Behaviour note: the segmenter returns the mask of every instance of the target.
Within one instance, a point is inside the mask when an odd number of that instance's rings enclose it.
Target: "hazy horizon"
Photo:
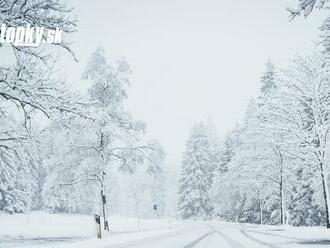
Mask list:
[[[127,105],[133,116],[146,122],[148,136],[159,140],[164,146],[167,152],[167,163],[178,166],[180,162],[186,139],[193,124],[199,121],[207,121],[210,117],[217,128],[219,135],[223,136],[243,118],[249,100],[257,95],[260,87],[260,78],[264,70],[264,65],[269,59],[279,66],[283,65],[297,53],[313,49],[319,33],[318,28],[323,17],[317,13],[306,20],[302,17],[290,22],[286,7],[295,5],[296,1],[284,0],[270,3],[262,0],[247,1],[243,0],[233,2],[221,1],[150,1],[146,0],[137,2],[125,0],[86,2],[71,0],[78,22],[78,33],[69,36],[74,41],[72,46],[78,55],[79,63],[75,63],[71,58],[64,57],[64,74],[76,89],[84,90],[88,87],[87,83],[81,80],[81,75],[90,56],[97,46],[103,46],[109,60],[125,57],[133,70]]]

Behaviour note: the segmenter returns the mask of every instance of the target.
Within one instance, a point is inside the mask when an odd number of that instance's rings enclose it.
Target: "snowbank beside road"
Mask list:
[[[0,217],[0,236],[5,236],[26,238],[37,237],[56,237],[60,236],[63,237],[82,236],[91,237],[93,234],[93,221],[92,217],[84,215],[51,214],[46,213],[42,212],[32,212],[27,214],[17,214],[13,215],[1,214]]]
[[[16,240],[17,243],[21,240],[33,239],[37,240],[38,238],[43,240],[53,238],[54,241],[61,242],[61,238],[65,242],[75,241],[83,239],[89,239],[94,237],[94,225],[93,216],[73,214],[51,214],[43,212],[32,212],[27,214],[16,214],[14,215],[0,214],[0,244],[6,240]],[[173,220],[170,222],[166,219],[143,219],[115,216],[110,216],[109,220],[111,232],[112,235],[125,233],[126,234],[149,230],[156,230],[168,229],[169,225],[173,226],[175,224]]]

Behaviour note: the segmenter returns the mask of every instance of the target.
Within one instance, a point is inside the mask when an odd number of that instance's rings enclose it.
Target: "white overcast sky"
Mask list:
[[[144,120],[147,124],[148,135],[157,139],[164,145],[168,155],[168,162],[174,166],[179,166],[186,139],[193,124],[201,120],[212,119],[220,135],[224,135],[229,130],[243,117],[249,98],[257,96],[260,86],[259,79],[264,69],[265,62],[270,59],[277,65],[284,65],[288,59],[296,54],[312,50],[319,35],[318,28],[322,19],[317,12],[305,21],[303,17],[290,23],[285,7],[295,5],[296,0],[131,0],[70,0],[79,21],[78,31],[74,36],[74,48],[80,61],[77,65],[69,57],[65,59],[64,72],[75,87],[83,90],[88,87],[87,83],[81,80],[81,74],[90,55],[97,46],[104,46],[109,60],[125,56],[133,70],[132,85],[129,94],[128,107],[136,118]]]

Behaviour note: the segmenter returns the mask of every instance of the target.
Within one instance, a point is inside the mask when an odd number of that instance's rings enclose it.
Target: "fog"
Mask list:
[[[167,162],[175,168],[179,166],[185,142],[191,127],[195,122],[212,119],[220,135],[225,135],[244,115],[247,104],[251,98],[257,95],[260,87],[259,79],[264,69],[264,64],[270,59],[280,68],[289,58],[302,51],[310,51],[315,46],[319,32],[317,28],[321,24],[322,16],[316,13],[306,20],[302,18],[290,22],[285,6],[294,6],[295,1],[279,0],[275,1],[253,0],[221,1],[211,0],[202,1],[182,0],[178,1],[170,0],[157,1],[147,0],[136,1],[128,0],[110,0],[85,1],[71,0],[75,8],[74,12],[79,20],[78,32],[68,37],[74,41],[72,46],[78,55],[78,64],[67,56],[63,59],[63,74],[76,88],[85,91],[88,87],[88,83],[81,80],[81,75],[89,57],[96,46],[103,46],[110,61],[125,56],[133,70],[127,106],[135,117],[146,122],[148,135],[157,139],[163,144],[167,152]]]

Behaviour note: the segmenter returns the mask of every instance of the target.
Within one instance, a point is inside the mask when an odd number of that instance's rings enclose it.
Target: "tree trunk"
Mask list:
[[[106,218],[106,199],[104,194],[103,189],[101,190],[102,206],[103,217],[104,223],[104,230],[105,230],[109,231],[109,227],[108,222]]]
[[[263,212],[262,203],[263,202],[259,201],[260,215],[260,223],[262,226],[263,222]]]
[[[330,228],[329,212],[328,199],[328,191],[327,189],[328,185],[326,183],[326,179],[324,173],[323,164],[324,163],[320,162],[320,168],[322,183],[323,191],[323,195],[325,204],[326,218],[326,225],[329,230]]]
[[[284,209],[283,192],[283,172],[281,168],[280,175],[280,184],[279,182],[280,190],[280,224],[283,225],[284,223]]]
[[[283,168],[283,157],[280,149],[277,146],[277,153],[279,157],[279,161],[278,162],[280,178],[279,179],[279,187],[280,205],[280,224],[283,225],[284,223],[284,200],[283,183],[283,173],[284,175]]]

